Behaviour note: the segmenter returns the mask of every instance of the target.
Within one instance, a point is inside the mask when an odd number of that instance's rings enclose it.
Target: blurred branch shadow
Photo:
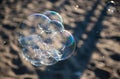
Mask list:
[[[88,37],[86,38],[88,39],[83,40],[84,42],[82,46],[81,47],[77,47],[79,46],[77,45],[76,50],[76,54],[77,52],[76,56],[70,58],[70,59],[63,61],[59,62],[56,64],[52,66],[47,67],[45,71],[42,72],[42,71],[36,69],[36,71],[40,79],[49,79],[47,78],[56,79],[79,79],[82,73],[86,68],[88,63],[89,63],[91,56],[93,52],[96,48],[96,44],[98,40],[100,37],[100,33],[103,28],[103,27],[102,23],[104,19],[107,14],[106,13],[106,6],[102,5],[100,2],[100,0],[97,0],[94,4],[92,8],[92,10],[88,11],[86,15],[84,16],[85,18],[86,19],[82,22],[75,22],[76,26],[76,28],[72,29],[74,28],[67,28],[70,29],[74,30],[73,36],[74,35],[75,37],[77,42],[76,43],[78,44],[80,40],[82,40],[82,34],[86,33]],[[92,16],[94,16],[94,13],[97,8],[98,5],[101,5],[103,8],[100,15],[99,16],[97,20],[97,21],[93,27],[91,31],[87,32],[86,31],[87,26],[92,22],[91,19]],[[78,74],[76,74],[76,72],[81,72]],[[70,73],[71,71],[72,73],[72,74]],[[62,75],[61,73],[62,71]]]

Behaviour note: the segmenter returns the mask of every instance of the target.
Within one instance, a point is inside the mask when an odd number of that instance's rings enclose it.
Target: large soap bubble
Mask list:
[[[56,12],[52,11],[48,11],[43,14],[36,13],[29,16],[27,18],[20,26],[20,28],[19,32],[21,33],[18,39],[19,43],[22,47],[22,54],[25,59],[32,64],[36,66],[47,65],[52,65],[58,62],[59,61],[67,59],[73,55],[75,48],[76,45],[75,40],[72,34],[66,30],[65,30],[63,25],[62,22],[63,22],[62,17]]]

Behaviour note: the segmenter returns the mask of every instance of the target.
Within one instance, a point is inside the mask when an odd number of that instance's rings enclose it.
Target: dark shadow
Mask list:
[[[12,67],[12,72],[13,70],[16,75],[18,75],[29,74],[33,74],[33,71],[32,71],[22,64],[22,62],[19,56],[16,58],[18,59],[14,58],[16,59],[12,59],[13,66],[14,65],[18,67]]]
[[[120,60],[120,54],[114,54],[110,56],[112,59],[119,62]]]
[[[16,27],[8,25],[3,25],[3,29],[4,28],[8,30],[12,30],[12,31],[16,29]]]
[[[104,70],[98,69],[98,68],[94,70],[95,74],[95,75],[101,79],[109,79],[110,77],[110,73]]]
[[[50,2],[54,3],[58,1],[59,0],[50,0]]]
[[[76,77],[75,72],[80,72],[82,73],[85,69],[87,65],[90,60],[91,56],[93,52],[96,48],[96,43],[100,37],[100,33],[103,28],[102,21],[103,23],[104,18],[107,14],[106,13],[106,6],[103,6],[100,2],[100,0],[97,0],[94,4],[92,8],[93,9],[87,12],[88,14],[85,15],[85,20],[82,22],[76,22],[75,25],[76,23],[76,28],[72,29],[74,28],[66,28],[69,29],[74,30],[73,36],[74,35],[77,42],[77,45],[79,41],[82,40],[82,34],[86,33],[88,36],[89,37],[85,40],[84,41],[83,39],[84,43],[81,47],[77,47],[76,53],[77,52],[76,56],[70,58],[70,59],[63,61],[59,62],[56,64],[52,66],[46,68],[46,71],[42,72],[40,70],[36,70],[38,75],[40,79],[49,79],[47,78],[54,79],[79,79],[80,77],[80,75]],[[87,34],[86,29],[88,25],[88,24],[92,22],[91,19],[92,16],[94,16],[94,13],[97,8],[98,5],[100,5],[100,3],[103,8],[103,10],[101,12],[100,17],[99,15],[98,19],[93,28],[90,32],[88,32]],[[77,63],[77,64],[75,63],[71,63],[71,60],[75,60]],[[74,74],[69,74],[71,73],[67,72],[67,69],[69,69],[68,71],[72,72]],[[96,73],[97,71],[95,72],[98,76],[99,73]],[[62,72],[62,74],[58,73],[61,72]],[[67,77],[64,76],[67,75]]]

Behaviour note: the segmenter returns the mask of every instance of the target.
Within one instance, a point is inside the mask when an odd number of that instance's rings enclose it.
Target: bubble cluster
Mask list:
[[[75,48],[76,45],[75,40],[72,34],[68,31],[64,29],[64,26],[62,22],[63,22],[62,18],[59,13],[58,13],[54,11],[48,11],[42,14],[38,13],[36,13],[31,15],[27,17],[25,21],[21,24],[19,28],[20,28],[20,32],[18,40],[20,45],[22,46],[22,54],[25,59],[32,64],[36,66],[47,65],[52,65],[58,62],[59,61],[67,59],[73,55]]]

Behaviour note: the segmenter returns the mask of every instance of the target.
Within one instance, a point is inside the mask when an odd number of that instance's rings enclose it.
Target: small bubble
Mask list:
[[[108,1],[107,8],[107,14],[110,15],[114,14],[115,10],[116,12],[116,6],[115,8],[116,5],[114,1],[110,1],[109,3]]]
[[[79,7],[79,5],[75,5],[75,9],[78,9]]]
[[[108,8],[108,14],[113,14],[115,12],[116,8],[111,6]]]

